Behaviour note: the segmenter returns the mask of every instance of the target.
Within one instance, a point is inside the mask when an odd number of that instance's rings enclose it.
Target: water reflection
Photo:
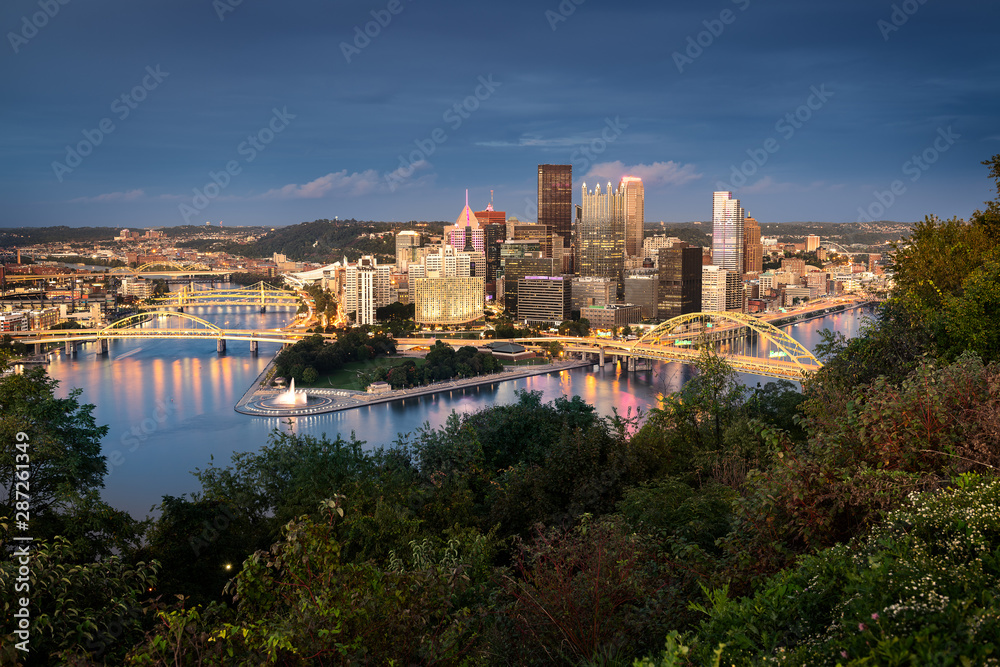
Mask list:
[[[200,487],[190,472],[214,459],[217,464],[228,464],[233,452],[255,450],[265,443],[271,430],[292,428],[296,433],[349,437],[352,431],[370,447],[388,445],[401,433],[410,432],[428,422],[433,428],[443,425],[451,412],[468,413],[493,404],[514,402],[517,390],[540,391],[544,401],[577,394],[604,415],[654,407],[658,396],[678,390],[692,375],[691,367],[674,363],[658,364],[631,374],[622,372],[619,366],[593,367],[474,387],[438,395],[414,397],[355,410],[288,420],[246,417],[232,408],[281,346],[261,343],[259,357],[252,356],[247,343],[230,342],[226,356],[216,354],[214,339],[112,341],[110,358],[97,356],[93,345],[82,346],[76,357],[54,356],[48,372],[61,383],[60,396],[77,386],[83,389],[81,401],[94,404],[97,423],[111,426],[103,444],[110,466],[103,497],[115,506],[141,517],[165,494],[178,495],[195,491]],[[232,328],[274,329],[283,325],[291,315],[287,312],[258,313],[252,309],[190,308],[189,313]],[[853,311],[803,323],[789,331],[810,350],[819,340],[819,331],[826,326],[853,336],[861,320]],[[751,387],[770,380],[744,375],[743,381]],[[170,327],[172,318],[155,320],[147,326]]]

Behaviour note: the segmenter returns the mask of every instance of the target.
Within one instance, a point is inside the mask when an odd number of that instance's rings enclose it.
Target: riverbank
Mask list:
[[[375,394],[365,392],[339,389],[309,389],[308,394],[321,400],[322,405],[279,408],[265,406],[263,402],[274,398],[284,390],[260,388],[260,379],[266,375],[273,364],[273,359],[233,409],[237,412],[250,416],[281,417],[309,416],[349,410],[360,407],[381,404],[414,397],[429,395],[482,385],[487,385],[579,368],[594,366],[593,362],[570,360],[556,362],[540,366],[520,367],[509,367],[499,373],[456,380],[440,382],[429,385]]]

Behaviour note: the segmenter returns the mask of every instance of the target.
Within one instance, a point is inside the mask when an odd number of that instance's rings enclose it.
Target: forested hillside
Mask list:
[[[250,243],[196,241],[182,242],[180,246],[196,248],[200,250],[219,250],[249,257],[269,258],[276,253],[285,255],[290,261],[307,261],[328,262],[338,260],[345,256],[351,261],[356,261],[361,255],[373,254],[380,260],[395,261],[395,232],[405,229],[414,229],[429,234],[441,234],[445,223],[408,223],[404,224],[380,222],[360,221],[350,219],[341,221],[321,220],[276,228]]]

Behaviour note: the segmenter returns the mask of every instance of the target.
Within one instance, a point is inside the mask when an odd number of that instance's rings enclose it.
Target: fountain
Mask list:
[[[292,377],[289,389],[274,398],[264,402],[266,405],[274,407],[295,407],[304,406],[309,404],[309,396],[305,391],[297,392],[295,388],[295,381]]]

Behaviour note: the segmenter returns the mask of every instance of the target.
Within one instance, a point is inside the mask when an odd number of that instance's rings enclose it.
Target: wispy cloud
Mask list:
[[[831,183],[823,180],[816,181],[806,184],[776,181],[769,175],[751,184],[740,188],[738,194],[779,194],[793,192],[807,192],[819,190],[839,190],[845,187],[844,184]]]
[[[545,138],[538,135],[525,134],[515,141],[501,140],[476,142],[476,146],[495,148],[515,148],[522,147],[563,148],[589,144],[594,137],[583,135],[565,137]]]
[[[70,200],[70,203],[101,203],[110,202],[133,201],[139,200],[145,198],[145,192],[139,188],[124,192],[114,192],[102,194],[91,197],[81,197]]]
[[[694,165],[677,163],[672,161],[627,166],[621,161],[613,161],[593,165],[589,172],[585,175],[583,180],[591,182],[600,182],[609,181],[617,185],[622,176],[628,175],[642,178],[644,188],[655,188],[680,185],[702,178],[703,174],[696,172]]]
[[[269,190],[253,198],[258,199],[316,199],[324,197],[330,194],[338,194],[350,196],[362,196],[376,191],[382,186],[381,178],[375,170],[371,169],[361,172],[354,172],[350,174],[345,169],[340,171],[327,174],[304,184],[289,184],[280,188]]]

